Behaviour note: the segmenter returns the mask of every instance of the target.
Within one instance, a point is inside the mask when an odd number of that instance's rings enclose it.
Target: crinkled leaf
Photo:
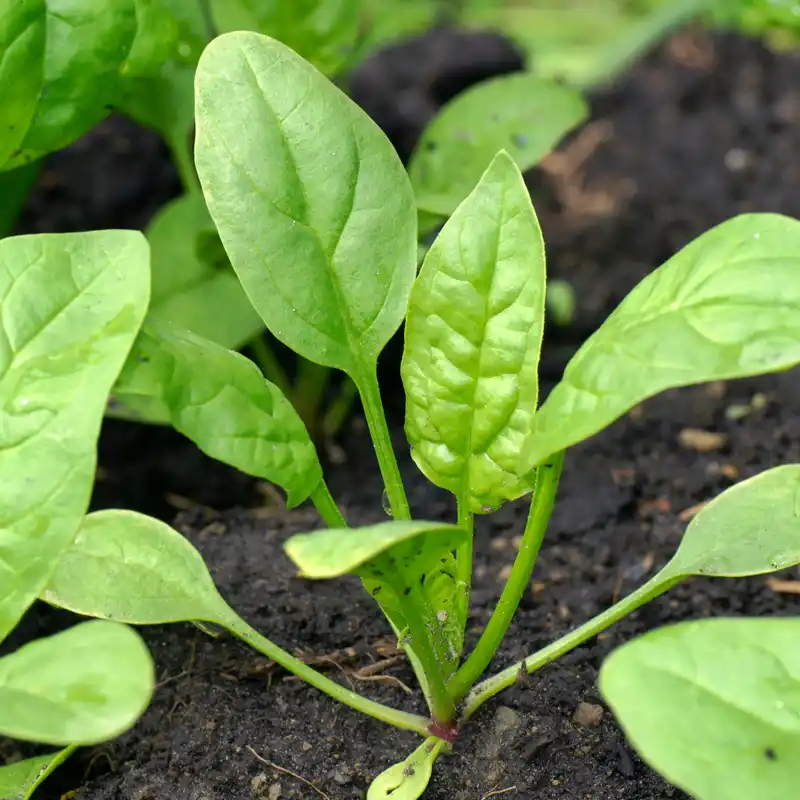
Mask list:
[[[224,347],[238,349],[263,329],[263,323],[250,302],[235,274],[227,263],[216,263],[209,257],[210,249],[205,235],[217,236],[201,195],[190,194],[173,201],[159,211],[146,232],[151,249],[152,286],[151,317],[191,331]]]
[[[185,537],[163,522],[136,512],[119,510],[104,510],[85,517],[70,547],[66,550],[41,597],[50,604],[78,614],[137,625],[150,625],[192,620],[218,622],[225,617],[226,605],[217,591],[200,554]]]
[[[543,239],[521,175],[510,155],[499,153],[473,192],[452,216],[428,252],[411,295],[405,333],[406,341],[401,370],[407,398],[406,431],[415,462],[432,482],[452,492],[472,512],[488,511],[531,490],[532,476],[518,473],[519,454],[530,434],[538,397],[537,371],[544,323],[545,260]]]
[[[385,770],[372,781],[367,794],[367,800],[417,800],[423,793],[427,787],[431,777],[434,762],[445,746],[444,742],[431,737],[418,747],[409,757]]]
[[[700,800],[783,800],[797,795],[797,766],[800,761],[800,619],[711,619],[670,626],[653,631],[616,650],[605,662],[598,677],[601,691],[641,757],[673,783]]]
[[[131,726],[145,710],[154,689],[154,668],[148,651],[138,634],[124,625],[96,620],[77,625],[59,634],[27,644],[0,660],[0,734],[14,738],[53,744],[92,744],[115,737]]]
[[[44,47],[39,47],[39,40],[10,65],[3,58],[3,86],[17,86],[25,95],[24,108],[30,111],[32,75],[40,75],[34,112],[28,116],[24,136],[4,168],[11,168],[22,165],[69,144],[106,116],[119,94],[123,79],[120,70],[127,58],[136,34],[137,23],[133,0],[40,0],[34,5],[25,0],[30,35],[34,35],[34,26],[44,26]]]
[[[120,370],[146,310],[149,288],[148,248],[141,233],[130,231],[104,231],[88,233],[10,237],[0,241],[0,315],[3,323],[0,338],[0,526],[0,641],[14,626],[22,614],[42,590],[63,549],[68,545],[89,503],[96,463],[96,443],[108,393]]]
[[[485,81],[458,95],[443,108],[424,131],[410,162],[409,171],[419,207],[434,214],[449,215],[471,191],[498,150],[505,149],[514,159],[522,171],[532,168],[553,148],[566,133],[584,120],[588,112],[586,103],[575,90],[528,73],[508,75]]]
[[[373,367],[380,351],[402,322],[416,270],[416,222],[412,191],[403,166],[383,133],[350,99],[285,45],[259,34],[241,32],[222,35],[207,47],[199,64],[196,85],[197,121],[196,160],[207,203],[231,262],[252,302],[273,334],[304,358],[349,372],[356,380]]]
[[[33,793],[49,774],[51,769],[67,756],[72,748],[66,748],[60,751],[33,757],[2,766],[0,766],[0,797],[10,800],[30,800]]]
[[[242,355],[161,321],[155,320],[146,323],[114,388],[114,398],[136,410],[139,397],[157,399],[159,407],[167,409],[171,424],[208,455],[247,473],[281,486],[287,492],[287,504],[292,507],[306,500],[322,479],[322,470],[313,444],[299,416],[277,387],[265,380],[256,365]]]
[[[530,469],[553,454],[593,435],[643,400],[669,388],[787,369],[800,362],[800,221],[775,214],[748,214],[726,221],[696,239],[638,285],[570,361],[562,378],[535,417],[535,435],[523,455],[522,470]]]
[[[364,0],[274,0],[210,0],[215,25],[223,33],[237,30],[254,31],[268,35],[284,43],[325,74],[334,74],[340,70],[352,59],[359,39],[361,23],[360,15]]]

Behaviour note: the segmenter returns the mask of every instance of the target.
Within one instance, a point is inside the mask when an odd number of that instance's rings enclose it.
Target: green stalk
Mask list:
[[[535,489],[520,549],[497,605],[473,652],[452,678],[448,685],[451,695],[456,702],[460,701],[489,665],[505,635],[527,587],[551,516],[563,465],[564,455],[563,450],[538,469]]]
[[[230,616],[224,620],[224,626],[235,636],[285,669],[294,674],[309,684],[352,709],[401,729],[413,731],[424,737],[428,735],[428,721],[423,717],[398,710],[364,697],[344,687],[305,664],[260,634],[231,611]]]
[[[188,137],[174,136],[168,136],[166,140],[171,153],[183,187],[186,194],[201,194],[201,188],[195,167],[193,158],[188,141]]]
[[[358,394],[357,387],[346,374],[337,394],[324,416],[322,423],[322,432],[325,437],[334,437],[339,433],[349,413]]]
[[[375,368],[361,372],[357,377],[353,376],[359,391],[366,420],[371,436],[386,490],[392,515],[397,520],[411,520],[411,514],[396,458],[394,453],[382,403]]]
[[[330,376],[331,369],[302,358],[298,357],[299,361],[297,378],[293,394],[294,406],[300,416],[313,437],[316,433],[317,417],[325,389]]]
[[[501,691],[513,685],[518,679],[521,672],[532,673],[587,641],[643,605],[659,596],[680,582],[683,576],[670,575],[665,579],[659,573],[641,587],[602,613],[578,628],[534,654],[475,686],[467,695],[461,721],[467,721],[481,705]]]
[[[292,387],[288,377],[272,348],[265,339],[265,334],[260,334],[250,341],[249,345],[253,353],[256,362],[267,380],[276,385],[287,398],[291,397]]]
[[[310,498],[316,509],[326,524],[330,528],[344,528],[348,527],[347,523],[345,519],[333,498],[327,485],[323,478],[310,496]]]
[[[473,551],[474,529],[474,516],[468,509],[468,502],[466,498],[459,498],[457,502],[457,526],[467,532],[468,536],[465,541],[456,551],[456,583],[464,585],[468,603],[471,590]]]

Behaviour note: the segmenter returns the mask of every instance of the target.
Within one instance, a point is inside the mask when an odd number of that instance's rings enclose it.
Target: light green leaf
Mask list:
[[[191,194],[177,199],[163,207],[146,230],[151,249],[152,295],[150,310],[151,318],[165,321],[178,328],[184,328],[225,348],[238,349],[263,330],[263,323],[250,302],[235,274],[227,263],[218,264],[207,258],[210,249],[205,235],[216,237],[216,232],[201,195]]]
[[[74,747],[67,747],[60,751],[30,758],[0,767],[0,796],[6,800],[30,800],[34,792],[56,767],[60,765],[73,751]]]
[[[506,149],[523,172],[533,167],[556,146],[563,136],[587,117],[587,104],[574,89],[523,72],[504,76],[482,82],[458,95],[444,107],[423,132],[409,165],[409,172],[419,208],[447,217],[471,191],[498,150]]]
[[[232,263],[250,299],[275,337],[309,360],[346,371],[358,383],[402,321],[416,270],[416,218],[411,188],[403,166],[383,133],[351,100],[290,49],[266,36],[245,32],[222,35],[209,45],[199,63],[196,85],[197,119],[196,161],[208,206]]]
[[[800,221],[775,214],[747,214],[731,219],[700,236],[639,284],[569,362],[562,378],[535,417],[535,435],[523,454],[521,470],[531,469],[554,453],[567,448],[601,430],[638,403],[669,388],[788,369],[800,362]]]
[[[407,758],[384,771],[372,781],[367,794],[367,800],[417,800],[423,793],[427,787],[431,777],[433,765],[438,756],[446,746],[445,741],[430,737]]]
[[[4,0],[0,6],[0,84],[3,88],[3,109],[0,124],[0,168],[6,168],[6,163],[23,141],[35,114],[43,78],[46,31],[44,12],[44,0]]]
[[[287,492],[287,504],[290,508],[306,500],[322,479],[322,471],[314,446],[299,416],[277,387],[265,380],[257,366],[243,356],[195,335],[159,321],[149,321],[138,338],[114,389],[114,398],[134,409],[138,407],[137,397],[155,398],[168,413],[171,424],[207,454],[242,471],[281,486]]]
[[[616,650],[605,662],[598,677],[601,691],[641,756],[672,783],[701,800],[782,800],[796,796],[800,747],[800,619],[711,619],[680,624],[653,631]]]
[[[352,59],[360,34],[360,15],[365,0],[293,0],[289,4],[283,0],[211,0],[211,7],[215,24],[221,33],[240,30],[260,32],[281,41],[325,74],[336,74]]]
[[[154,688],[154,668],[147,649],[137,633],[125,626],[99,620],[80,624],[64,632],[28,644],[0,660],[0,734],[14,738],[53,744],[93,744],[115,737],[131,726],[147,707]]]
[[[4,638],[41,591],[64,548],[68,545],[89,503],[96,463],[96,444],[106,400],[144,316],[149,294],[148,248],[142,235],[132,231],[104,231],[88,233],[10,237],[0,241],[0,314],[4,323],[0,340],[0,576],[0,641]]]
[[[544,323],[545,260],[543,239],[521,175],[512,158],[502,151],[493,161],[476,188],[447,223],[428,252],[411,296],[406,326],[406,341],[401,370],[407,397],[406,431],[415,462],[432,482],[450,491],[472,512],[492,510],[532,489],[532,476],[518,473],[519,454],[530,434],[538,397],[537,371]]]
[[[228,607],[219,595],[200,554],[185,537],[163,522],[136,512],[119,510],[104,510],[85,517],[69,549],[65,552],[41,598],[50,604],[79,614],[136,625],[164,624],[189,620],[217,622],[225,618]]]
[[[133,0],[40,0],[35,5],[25,1],[26,23],[37,44],[25,50],[25,56],[7,65],[14,70],[5,72],[7,59],[3,59],[2,85],[24,86],[24,108],[30,111],[32,75],[40,75],[35,107],[25,131],[25,135],[4,167],[8,169],[20,166],[69,144],[106,116],[110,107],[118,97],[122,81],[120,70],[127,58],[136,34],[137,23]],[[34,33],[34,27],[44,24],[44,50],[39,45],[40,32]]]

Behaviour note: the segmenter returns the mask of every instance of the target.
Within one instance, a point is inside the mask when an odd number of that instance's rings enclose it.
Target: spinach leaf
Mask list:
[[[629,295],[569,362],[563,377],[536,415],[534,436],[523,454],[522,471],[533,468],[551,455],[595,434],[641,401],[666,389],[714,380],[735,378],[787,369],[800,362],[800,221],[775,214],[746,214],[727,221],[700,236],[644,280]]]
[[[520,172],[510,155],[502,152],[496,156],[475,189],[451,217],[428,252],[410,298],[402,373],[407,398],[406,432],[415,462],[431,481],[455,494],[461,506],[472,512],[488,511],[533,489],[533,475],[517,473],[520,450],[529,438],[538,398],[537,370],[544,325],[545,257],[541,232]]]
[[[0,766],[0,797],[7,798],[11,800],[30,800],[34,792],[56,767],[60,765],[73,751],[75,747],[69,746],[59,751],[38,756]]]
[[[139,328],[147,306],[149,287],[148,249],[142,234],[130,231],[107,231],[75,234],[19,236],[0,240],[0,309],[4,325],[0,339],[0,395],[2,399],[0,449],[0,638],[4,638],[43,588],[60,555],[73,536],[89,502],[96,462],[96,443],[107,397]]]

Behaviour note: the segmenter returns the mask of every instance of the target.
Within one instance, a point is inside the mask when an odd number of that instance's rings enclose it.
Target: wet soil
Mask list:
[[[800,59],[772,54],[753,41],[683,32],[644,61],[612,88],[594,96],[592,119],[528,178],[545,234],[551,274],[571,281],[579,294],[576,323],[569,331],[548,330],[543,367],[545,383],[551,385],[571,352],[640,278],[705,229],[742,211],[769,210],[800,216]],[[522,657],[595,614],[651,576],[675,550],[689,510],[742,477],[800,458],[800,372],[775,377],[676,391],[655,399],[569,454],[554,516],[530,589],[496,662],[498,667]],[[188,625],[144,630],[158,665],[159,686],[152,707],[133,731],[108,745],[81,753],[39,792],[46,799],[76,788],[75,800],[243,800],[247,798],[361,798],[371,777],[413,748],[413,738],[356,715],[282,674],[235,642],[211,640]],[[259,484],[207,459],[172,432],[109,422],[101,438],[101,471],[93,505],[132,507],[168,519],[185,508],[177,523],[202,551],[224,595],[249,622],[291,650],[299,648],[372,697],[421,711],[409,669],[402,662],[388,668],[382,681],[360,681],[356,671],[381,658],[391,638],[371,599],[346,582],[312,584],[296,581],[279,545],[286,536],[317,524],[311,512],[282,513]],[[798,612],[796,601],[765,579],[689,582],[486,706],[437,766],[428,798],[479,800],[492,791],[508,790],[501,797],[657,800],[680,796],[637,759],[607,711],[589,727],[573,717],[581,702],[601,707],[594,681],[603,657],[612,647],[645,630],[674,620],[724,614],[772,615]],[[47,163],[20,230],[72,230],[111,226],[140,227],[160,204],[178,191],[178,183],[158,139],[117,118]],[[525,508],[513,505],[478,524],[472,635],[485,623],[515,552],[514,539],[524,525]],[[380,486],[359,416],[341,437],[346,463],[328,469],[332,489],[354,524],[381,518]],[[381,62],[382,77],[359,99],[404,147],[425,115],[408,115],[411,131],[394,132],[379,110],[405,68],[420,108],[430,108],[431,74],[424,71],[424,49]],[[418,515],[436,519],[453,514],[449,499],[424,483],[404,456],[412,502]],[[383,359],[387,405],[399,436],[402,405],[394,347]],[[701,454],[678,443],[684,428],[702,428],[724,434],[720,449]],[[36,610],[25,626],[26,633],[63,623]],[[750,403],[755,394],[767,402],[743,418],[731,419],[725,410]]]

